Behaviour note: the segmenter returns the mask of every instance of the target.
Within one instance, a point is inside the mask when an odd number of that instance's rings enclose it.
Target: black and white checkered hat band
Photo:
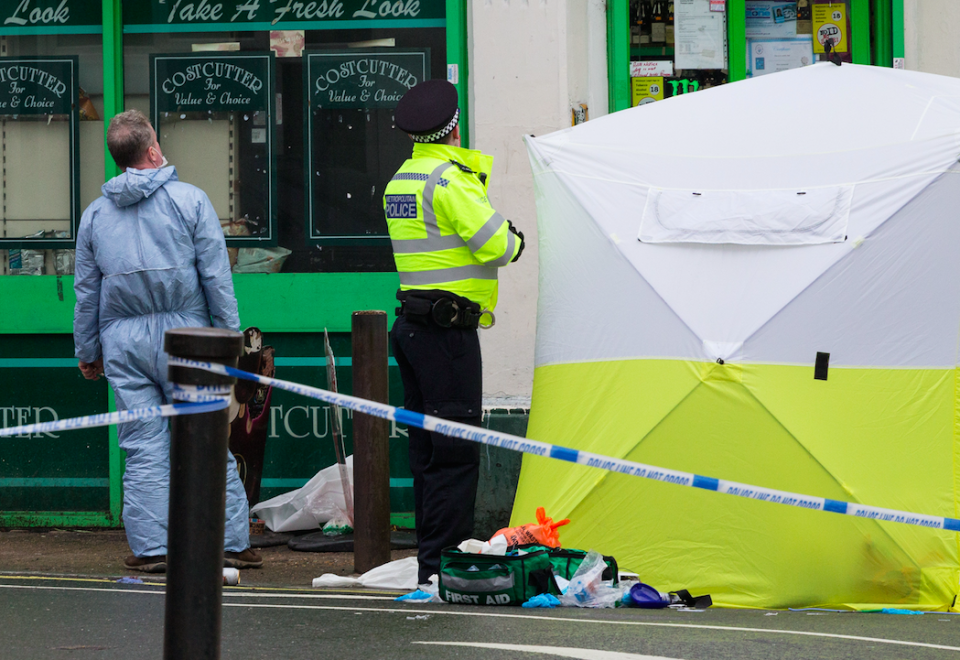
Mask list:
[[[413,134],[412,138],[415,142],[422,143],[431,143],[444,137],[450,133],[457,126],[459,119],[459,107],[450,122],[443,128],[433,133],[421,135]]]

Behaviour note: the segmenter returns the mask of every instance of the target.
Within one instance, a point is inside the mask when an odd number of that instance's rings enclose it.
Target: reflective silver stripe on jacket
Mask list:
[[[472,252],[476,252],[487,243],[506,221],[506,220],[499,212],[495,212],[477,232],[466,242]]]
[[[451,235],[421,239],[391,240],[394,252],[400,254],[405,254],[425,252],[430,252],[463,247],[467,245],[458,234],[452,234]]]
[[[453,281],[472,279],[498,280],[497,269],[489,266],[481,265],[468,265],[456,267],[412,272],[399,272],[400,284],[415,286],[440,284]]]
[[[428,238],[433,237],[440,238],[440,231],[433,205],[434,195],[441,176],[447,170],[454,165],[448,162],[440,165],[432,171],[425,185],[422,196],[422,206],[425,224]]]
[[[395,253],[406,254],[438,251],[463,247],[467,245],[459,235],[455,234],[441,236],[433,204],[436,187],[442,182],[441,175],[454,164],[448,162],[440,165],[429,174],[417,174],[415,180],[427,179],[422,195],[422,207],[427,236],[425,239],[393,239],[391,242]],[[398,174],[394,176],[395,181],[402,175]]]
[[[489,265],[496,267],[506,266],[512,260],[516,244],[516,235],[512,232],[508,232],[508,244],[505,253],[499,258],[489,263]]]

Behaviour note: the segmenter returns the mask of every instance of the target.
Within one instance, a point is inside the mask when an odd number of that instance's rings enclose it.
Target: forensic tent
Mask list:
[[[960,80],[887,68],[824,63],[671,98],[527,140],[538,206],[540,275],[534,386],[528,437],[585,451],[767,488],[936,516],[957,517],[960,487],[957,372],[960,302]],[[942,610],[954,605],[960,576],[958,533],[773,504],[525,455],[511,524],[527,523],[538,505],[553,517],[573,520],[560,534],[563,546],[602,551],[662,591],[681,589],[711,594],[717,604],[738,607],[901,607]]]

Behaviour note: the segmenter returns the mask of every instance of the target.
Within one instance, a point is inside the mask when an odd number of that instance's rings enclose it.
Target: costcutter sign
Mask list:
[[[310,105],[318,109],[372,108],[393,108],[410,88],[427,78],[429,74],[429,49],[398,51],[394,49],[371,49],[364,51],[330,51],[305,53],[306,65],[306,82],[309,91]]]
[[[242,112],[265,111],[269,106],[270,77],[273,70],[271,53],[218,53],[201,55],[156,55],[151,57],[151,87],[153,91],[154,117],[165,112],[218,112],[229,111]]]
[[[0,115],[25,115],[48,114],[73,115],[77,95],[75,75],[76,65],[76,58],[1,58],[0,63]]]

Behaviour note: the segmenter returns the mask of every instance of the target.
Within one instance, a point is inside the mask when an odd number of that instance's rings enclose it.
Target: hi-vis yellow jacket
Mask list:
[[[440,289],[465,297],[492,311],[496,305],[498,289],[497,269],[510,263],[520,249],[520,240],[509,230],[507,220],[492,208],[487,198],[486,191],[493,159],[478,151],[447,145],[416,143],[412,157],[405,162],[385,188],[384,208],[402,290]]]

